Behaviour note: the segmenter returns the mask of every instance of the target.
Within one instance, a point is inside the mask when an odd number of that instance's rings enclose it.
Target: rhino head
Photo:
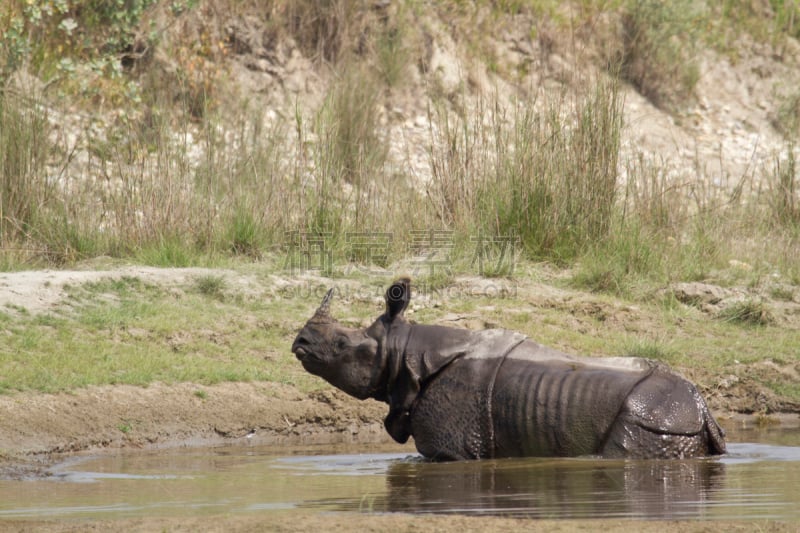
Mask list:
[[[330,315],[330,304],[334,290],[330,288],[316,312],[300,331],[294,341],[291,350],[307,371],[324,379],[334,386],[359,399],[373,398],[382,401],[388,401],[386,391],[390,370],[386,345],[390,330],[400,324],[407,324],[403,314],[410,300],[410,279],[403,278],[391,285],[385,293],[386,310],[374,323],[365,329],[349,328],[342,325]]]

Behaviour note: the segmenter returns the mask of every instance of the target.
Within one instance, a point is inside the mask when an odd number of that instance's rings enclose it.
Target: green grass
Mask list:
[[[631,356],[644,358],[663,362],[671,365],[680,362],[677,354],[670,341],[663,339],[655,339],[639,337],[637,336],[624,341],[621,353]]]
[[[226,283],[224,277],[215,275],[203,275],[205,276],[200,276],[195,279],[195,287],[198,292],[204,295],[218,299],[222,299],[224,296],[224,291],[226,287]]]
[[[795,402],[800,401],[800,384],[789,381],[782,381],[778,382],[770,382],[769,384],[770,388],[780,395],[789,398]]]
[[[177,296],[163,288],[157,288],[132,279],[71,287],[67,304],[50,314],[10,318],[3,327],[7,339],[0,353],[0,390],[36,390],[50,392],[104,384],[129,384],[145,386],[154,382],[189,382],[211,384],[223,381],[245,381],[260,380],[307,385],[312,381],[299,371],[289,350],[296,328],[306,317],[288,319],[285,304],[242,298],[226,303],[202,293],[188,290]],[[256,317],[287,317],[279,321]]]
[[[21,390],[49,392],[68,391],[95,385],[174,383],[196,383],[194,395],[204,401],[210,393],[202,387],[228,381],[267,381],[294,385],[304,392],[328,386],[306,372],[288,350],[295,335],[319,303],[318,294],[310,290],[286,291],[275,297],[272,267],[242,263],[232,267],[252,281],[247,285],[224,283],[225,299],[217,296],[221,277],[212,275],[187,280],[184,285],[158,285],[133,277],[69,286],[66,300],[46,313],[10,310],[1,316],[0,329],[5,342],[0,350],[0,392],[5,394]],[[720,320],[685,305],[656,298],[631,301],[630,297],[576,292],[567,280],[546,282],[562,295],[541,297],[542,267],[523,262],[514,280],[505,280],[515,288],[507,293],[469,292],[444,279],[427,301],[420,298],[411,319],[420,323],[434,323],[453,315],[462,316],[471,327],[501,327],[522,332],[538,342],[571,353],[594,356],[632,355],[661,361],[699,380],[705,386],[712,386],[718,376],[745,371],[749,377],[780,394],[795,399],[797,392],[790,376],[752,373],[744,365],[759,365],[767,358],[782,366],[798,364],[799,330],[777,325],[743,327],[744,321]],[[386,284],[357,273],[337,281],[363,290],[363,296],[346,290],[332,302],[332,313],[347,325],[358,326],[377,318],[383,310],[373,299]],[[227,271],[226,279],[240,275]]]
[[[769,308],[764,302],[755,300],[747,300],[735,303],[721,310],[717,316],[720,320],[732,323],[755,326],[765,326],[775,323],[775,318]]]

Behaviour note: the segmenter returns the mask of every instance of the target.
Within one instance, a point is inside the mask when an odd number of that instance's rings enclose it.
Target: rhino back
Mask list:
[[[445,460],[516,456],[567,456],[599,453],[605,438],[623,406],[627,396],[649,372],[606,365],[590,366],[576,359],[526,357],[526,342],[514,350],[512,357],[459,357],[426,383],[411,408],[411,429],[418,451],[426,457]]]
[[[628,395],[648,373],[640,370],[612,368],[608,366],[589,366],[573,361],[552,360],[537,361],[508,357],[499,369],[493,389],[491,411],[496,456],[571,456],[599,453],[605,438],[623,406]]]

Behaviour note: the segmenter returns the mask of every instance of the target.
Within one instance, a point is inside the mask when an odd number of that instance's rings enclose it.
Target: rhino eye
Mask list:
[[[347,338],[344,336],[340,336],[336,338],[335,345],[338,350],[340,350],[346,348],[347,344]]]

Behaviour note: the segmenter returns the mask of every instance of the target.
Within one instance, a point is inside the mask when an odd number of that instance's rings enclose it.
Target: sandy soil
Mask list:
[[[608,532],[660,533],[667,531],[679,533],[746,532],[758,531],[764,533],[798,532],[797,525],[771,522],[746,523],[738,522],[687,522],[675,521],[661,522],[608,520],[600,522],[594,520],[540,521],[486,517],[386,515],[335,515],[313,516],[284,515],[276,513],[265,520],[263,516],[221,517],[217,519],[200,518],[188,520],[150,518],[120,521],[101,521],[92,523],[20,522],[0,523],[0,530],[27,532],[47,531],[52,532],[123,531],[132,533],[156,531],[185,532],[203,531],[224,533],[233,532],[259,532],[263,531],[288,532],[306,531],[347,532],[355,531],[408,533],[422,531],[442,533],[457,532],[495,533],[515,531],[539,531],[569,533],[596,532],[599,527]]]

